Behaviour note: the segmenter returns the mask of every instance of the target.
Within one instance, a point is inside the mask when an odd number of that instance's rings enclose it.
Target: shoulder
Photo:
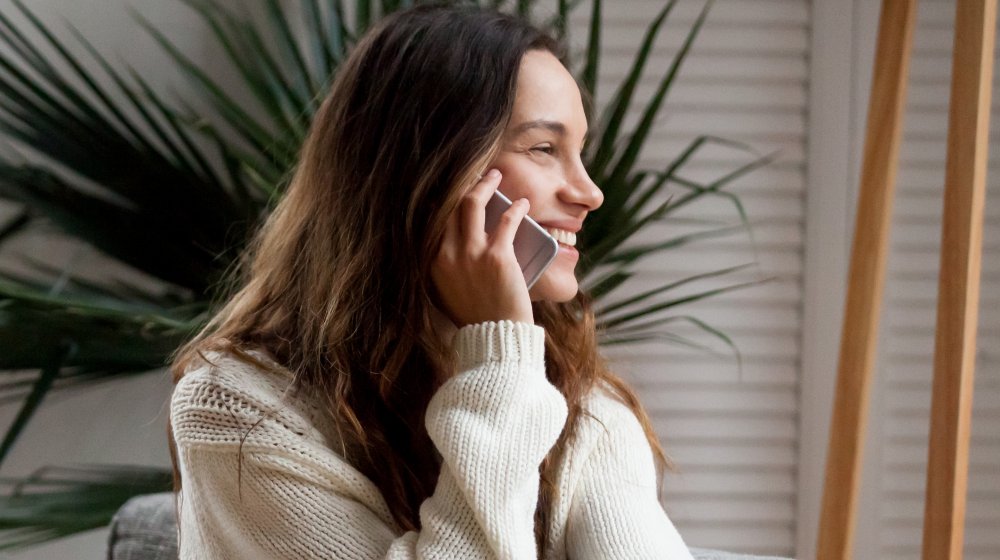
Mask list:
[[[582,414],[578,417],[574,435],[566,452],[562,469],[566,478],[565,483],[572,487],[586,466],[593,468],[609,461],[631,460],[637,457],[645,459],[647,454],[652,459],[651,450],[644,429],[633,411],[616,393],[612,388],[603,383],[591,389],[582,402]]]
[[[375,512],[388,524],[392,519],[376,486],[347,459],[336,430],[314,396],[290,392],[292,377],[288,371],[272,371],[247,362],[232,354],[205,353],[210,362],[202,362],[188,369],[175,387],[170,406],[171,429],[178,448],[178,461],[188,486],[201,484],[200,489],[211,487],[227,488],[238,494],[240,482],[256,487],[257,498],[286,500],[284,495],[274,494],[281,489],[295,488],[303,496],[324,495],[329,492],[358,502]],[[261,354],[251,354],[268,365],[279,366]],[[255,476],[241,478],[242,469],[254,469]]]
[[[581,429],[588,432],[593,432],[592,437],[607,437],[616,434],[623,435],[630,435],[640,434],[645,439],[643,428],[634,412],[610,386],[605,383],[601,383],[593,388],[584,400],[583,407],[585,413],[581,419]]]
[[[214,398],[225,396],[241,395],[256,401],[268,401],[280,396],[287,388],[290,376],[283,378],[283,374],[265,370],[240,358],[233,353],[212,351],[204,353],[204,358],[192,363],[175,386],[171,402],[178,404],[196,404],[209,405]],[[254,352],[255,357],[261,355]]]
[[[249,434],[259,430],[265,433],[283,432],[286,436],[304,436],[314,430],[318,415],[318,408],[291,393],[291,374],[274,364],[274,371],[262,368],[229,353],[207,352],[204,360],[198,362],[188,369],[174,387],[170,404],[171,426],[178,444],[193,443],[244,444]],[[263,356],[258,353],[251,353],[258,359]]]
[[[645,430],[632,408],[609,386],[603,384],[591,390],[583,404],[584,412],[580,417],[572,453],[575,457],[576,469],[586,466],[604,472],[632,473],[624,476],[632,477],[638,470],[651,475],[655,468],[654,454]]]
[[[641,423],[633,411],[617,394],[612,388],[602,383],[591,390],[581,404],[583,409],[575,427],[575,432],[560,468],[561,515],[568,516],[573,505],[597,504],[594,500],[595,492],[606,494],[611,488],[645,489],[655,495],[657,475],[652,451]]]
[[[279,403],[289,386],[288,379],[247,362],[230,353],[206,352],[203,359],[190,366],[175,386],[171,400],[171,413],[189,410],[197,410],[237,412],[242,410],[271,408]]]

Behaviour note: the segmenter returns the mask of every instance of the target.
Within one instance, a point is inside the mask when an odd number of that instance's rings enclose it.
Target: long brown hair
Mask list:
[[[434,299],[428,267],[441,242],[447,217],[454,211],[464,190],[498,153],[501,137],[512,113],[520,62],[526,51],[543,48],[561,58],[562,50],[554,40],[516,17],[473,7],[423,5],[386,17],[360,41],[344,63],[315,119],[288,190],[253,239],[234,270],[235,287],[203,330],[176,352],[171,368],[176,382],[207,350],[226,351],[262,367],[246,350],[263,349],[293,375],[292,388],[319,396],[342,440],[342,454],[378,486],[400,528],[410,530],[419,528],[419,506],[433,491],[440,468],[424,425],[426,406],[441,382],[454,368],[449,350],[434,329]],[[546,546],[559,459],[570,444],[583,411],[583,397],[604,381],[639,418],[662,471],[664,455],[635,393],[609,370],[598,351],[594,314],[586,296],[579,293],[571,303],[535,303],[535,321],[545,329],[547,376],[565,396],[570,410],[566,428],[541,466],[541,481],[535,527],[539,546]],[[181,486],[174,452],[175,490]]]

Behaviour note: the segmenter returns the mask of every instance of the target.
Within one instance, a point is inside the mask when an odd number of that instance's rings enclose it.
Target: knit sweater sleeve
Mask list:
[[[690,552],[657,498],[657,475],[651,449],[642,427],[630,409],[612,397],[605,395],[597,399],[591,411],[601,434],[585,463],[575,488],[566,528],[567,554],[573,560],[693,560]]]
[[[485,558],[536,559],[534,519],[539,483],[539,465],[557,439],[565,423],[567,411],[563,395],[546,379],[544,364],[544,329],[533,325],[505,321],[463,327],[455,337],[459,374],[445,383],[433,397],[427,409],[426,422],[429,434],[444,459],[436,490],[420,509],[422,528],[419,535],[409,535],[410,541],[397,541],[391,550],[401,558]]]
[[[539,481],[538,466],[560,434],[566,418],[566,403],[558,390],[547,381],[544,368],[544,330],[534,325],[505,321],[467,326],[459,330],[453,341],[460,369],[433,396],[424,419],[429,433],[443,460],[436,488],[420,507],[421,530],[400,534],[374,484],[330,452],[331,460],[294,444],[259,446],[248,437],[240,450],[186,441],[181,433],[190,421],[180,409],[176,395],[172,406],[172,421],[177,439],[184,490],[181,503],[181,558],[237,558],[241,559],[314,558],[362,559],[537,558],[533,526]],[[288,426],[288,442],[293,442],[302,429]],[[212,425],[207,431],[227,429]]]

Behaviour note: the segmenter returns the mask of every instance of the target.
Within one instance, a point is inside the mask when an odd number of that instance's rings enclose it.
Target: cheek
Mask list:
[[[497,162],[494,166],[502,173],[502,177],[499,189],[512,200],[520,198],[527,198],[533,204],[539,196],[540,190],[539,185],[545,184],[545,176],[540,170],[531,168],[531,166],[522,164]]]

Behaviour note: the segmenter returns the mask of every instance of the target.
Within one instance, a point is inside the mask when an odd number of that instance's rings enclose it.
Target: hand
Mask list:
[[[501,173],[493,169],[477,182],[463,197],[456,211],[449,217],[442,243],[431,267],[432,279],[445,312],[458,327],[488,321],[508,320],[534,323],[528,289],[513,250],[514,234],[529,208],[527,199],[519,199],[502,215],[498,227],[491,235],[485,232],[485,209],[488,201],[500,183]]]

